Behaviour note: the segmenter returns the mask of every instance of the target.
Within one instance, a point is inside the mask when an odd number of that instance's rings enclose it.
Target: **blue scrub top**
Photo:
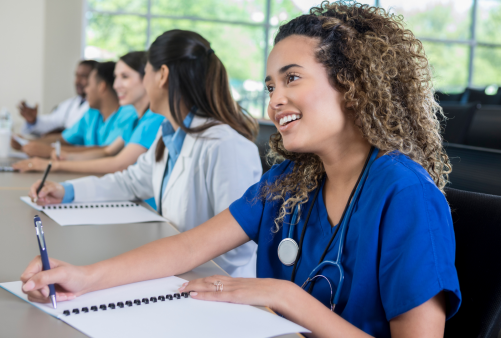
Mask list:
[[[345,273],[345,278],[339,301],[335,308],[335,312],[354,325],[369,334],[378,337],[390,337],[389,320],[422,304],[443,290],[447,300],[447,318],[452,317],[457,311],[462,301],[455,264],[455,240],[450,209],[446,200],[424,168],[404,155],[395,152],[376,159],[371,168],[357,204],[351,217],[341,260]],[[271,168],[258,183],[249,188],[243,197],[233,203],[228,209],[249,237],[258,244],[257,273],[258,278],[273,278],[290,280],[293,267],[281,264],[276,250],[281,240],[289,236],[281,229],[273,234],[274,218],[278,215],[281,202],[262,200],[260,188],[263,184],[277,180],[280,176],[291,172],[295,163],[288,160]],[[312,210],[305,234],[302,255],[298,262],[295,283],[301,286],[313,269],[319,264],[319,260],[336,228],[329,223],[323,197],[323,185]],[[325,280],[318,277],[311,294],[330,309],[330,288]],[[294,230],[293,238],[299,243],[305,219],[315,192],[309,194],[309,202],[302,206],[303,214]],[[336,267],[328,266],[318,273],[329,277],[335,291],[340,278]],[[336,260],[339,241],[339,231],[326,256],[326,260]],[[290,222],[291,214],[283,222]]]
[[[117,137],[121,137],[127,143],[131,137],[134,129],[137,123],[138,117],[133,105],[122,106],[104,121],[102,116],[98,110],[90,108],[79,121],[70,128],[63,131],[62,136],[65,141],[73,145],[86,146],[106,146],[112,143]]]
[[[132,135],[126,144],[134,143],[142,146],[148,150],[155,140],[159,129],[161,125],[165,118],[164,116],[154,113],[149,109],[144,113],[144,114],[137,122]]]

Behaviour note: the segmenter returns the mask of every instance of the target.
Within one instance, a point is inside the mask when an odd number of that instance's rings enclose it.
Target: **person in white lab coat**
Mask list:
[[[22,134],[31,134],[37,136],[41,136],[48,133],[56,131],[61,131],[69,128],[79,121],[80,119],[89,108],[89,106],[85,99],[85,94],[84,89],[87,84],[88,78],[90,73],[94,68],[97,62],[92,60],[84,60],[79,63],[75,72],[75,88],[77,96],[68,99],[58,104],[50,114],[44,115],[38,115],[38,104],[33,108],[27,106],[26,102],[22,101],[18,107],[21,115],[26,121],[22,129]]]
[[[146,199],[155,197],[159,212],[182,232],[196,227],[224,210],[253,184],[260,180],[262,171],[258,150],[252,141],[257,133],[257,123],[243,111],[231,97],[229,82],[224,66],[211,48],[209,42],[197,33],[179,30],[170,30],[158,37],[150,48],[143,82],[150,100],[150,108],[153,112],[164,115],[166,119],[160,128],[155,142],[147,152],[139,157],[138,162],[125,170],[99,178],[91,176],[61,183],[46,182],[38,197],[38,204],[135,199]],[[246,277],[256,277],[256,243],[249,242],[216,258],[215,262],[233,276]],[[32,198],[37,197],[35,188]]]

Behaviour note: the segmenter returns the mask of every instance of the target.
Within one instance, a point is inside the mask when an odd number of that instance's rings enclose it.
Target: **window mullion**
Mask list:
[[[146,43],[145,50],[148,50],[150,45],[151,33],[151,0],[147,0],[147,14],[146,18],[147,20]]]
[[[477,16],[478,0],[473,0],[472,17],[470,31],[471,29],[471,34],[470,41],[471,39],[470,49],[468,77],[468,87],[471,87],[472,85],[473,80],[474,62],[475,51],[477,42],[476,39],[476,22]]]
[[[264,34],[265,39],[264,54],[264,60],[263,75],[262,77],[263,81],[266,76],[267,68],[267,59],[269,51],[269,32],[271,27],[270,23],[271,7],[271,0],[266,0],[266,10],[264,26],[265,31]],[[262,96],[262,115],[263,119],[265,117],[266,109],[265,103],[266,101],[266,91],[263,91]]]

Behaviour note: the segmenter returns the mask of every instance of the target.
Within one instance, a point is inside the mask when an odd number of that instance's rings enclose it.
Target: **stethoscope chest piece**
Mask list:
[[[278,247],[278,256],[280,260],[284,265],[288,266],[292,266],[296,260],[298,254],[299,248],[298,243],[297,245],[296,241],[291,238],[284,238],[280,243]]]

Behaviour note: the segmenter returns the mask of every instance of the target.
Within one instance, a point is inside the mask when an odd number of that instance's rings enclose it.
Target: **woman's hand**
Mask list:
[[[58,158],[55,148],[54,150],[52,150],[50,157],[52,161],[63,161],[72,160],[71,156],[72,154],[73,153],[69,152],[62,150],[61,149],[60,154]]]
[[[11,137],[11,147],[16,150],[21,150],[22,148],[21,144],[18,143],[14,137]],[[16,135],[21,138],[23,138],[19,135]]]
[[[38,104],[33,108],[29,107],[26,103],[25,101],[21,101],[18,106],[19,111],[22,117],[24,117],[27,122],[31,124],[35,123],[37,119],[38,108]]]
[[[24,160],[17,162],[12,165],[13,168],[18,170],[21,172],[39,171],[44,172],[47,167],[49,160],[42,159],[37,157],[32,158]]]
[[[50,158],[50,155],[53,148],[50,145],[39,142],[34,141],[30,141],[29,143],[23,146],[22,146],[21,150],[31,157],[36,157],[34,156],[45,158]]]
[[[281,312],[283,306],[283,302],[287,297],[291,297],[295,289],[302,290],[294,284],[288,281],[276,279],[252,278],[234,278],[226,276],[214,275],[214,276],[198,279],[185,283],[178,291],[185,292],[190,292],[191,297],[195,299],[217,301],[262,306],[266,306],[275,311]],[[215,284],[218,280],[223,286],[217,292]]]
[[[120,152],[125,146],[125,143],[121,137],[118,137],[116,140],[109,145],[104,148],[104,152],[106,156],[114,156]]]
[[[65,189],[61,184],[51,181],[45,181],[44,185],[40,192],[39,191],[38,197],[36,192],[41,182],[40,178],[30,187],[29,196],[33,202],[37,203],[38,205],[57,204],[61,203],[63,198],[65,194]]]
[[[76,266],[54,259],[49,258],[51,269],[43,272],[41,259],[38,255],[28,266],[21,276],[21,281],[23,282],[22,291],[27,294],[30,301],[44,303],[50,302],[49,295],[49,284],[55,284],[56,292],[56,301],[62,301],[71,300],[87,292],[90,284],[90,274],[87,268]]]

